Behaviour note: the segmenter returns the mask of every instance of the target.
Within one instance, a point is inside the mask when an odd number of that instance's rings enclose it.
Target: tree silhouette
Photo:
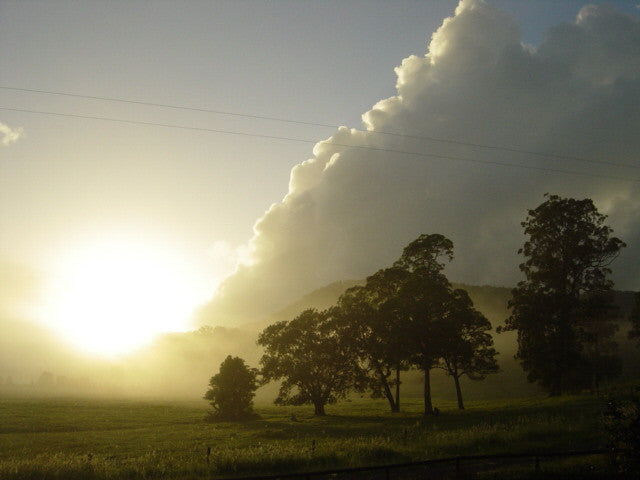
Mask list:
[[[442,369],[454,380],[459,410],[464,408],[459,378],[464,375],[473,380],[482,380],[489,374],[499,372],[496,357],[497,353],[493,346],[493,338],[487,331],[491,330],[491,325],[487,318],[473,307],[473,303],[466,291],[461,289],[457,289],[452,292],[446,321],[442,325],[443,331],[441,347],[441,360],[437,367]]]
[[[582,348],[581,355],[581,366],[575,373],[575,377],[571,383],[582,388],[590,388],[592,392],[597,393],[603,380],[614,377],[620,374],[622,370],[622,362],[617,353],[617,343],[613,339],[614,334],[619,330],[618,320],[619,314],[619,309],[614,303],[614,296],[612,291],[597,291],[588,293],[582,296],[577,315],[581,320],[576,327]]]
[[[367,373],[366,381],[374,397],[385,397],[389,403],[392,412],[398,412],[400,408],[400,372],[408,368],[409,353],[407,347],[408,342],[405,313],[398,300],[398,293],[408,273],[402,269],[396,267],[380,270],[366,279],[366,285],[354,287],[348,290],[339,298],[336,312],[340,320],[341,333],[354,344],[364,369]]]
[[[614,332],[604,326],[611,321],[612,302],[609,294],[613,284],[607,277],[611,272],[608,267],[625,245],[619,238],[611,237],[612,229],[604,224],[606,216],[599,213],[590,199],[578,200],[546,195],[548,199],[534,210],[529,210],[527,219],[521,224],[528,239],[519,253],[527,258],[519,267],[526,277],[512,292],[513,296],[509,304],[512,311],[503,330],[518,330],[518,357],[531,382],[538,382],[553,395],[559,395],[568,388],[574,387],[581,368],[591,368],[585,360],[585,346],[594,341],[584,334],[590,329],[592,333],[597,331],[600,344]],[[595,301],[598,305],[598,309],[589,308]]]
[[[229,356],[221,363],[219,373],[210,378],[209,388],[203,397],[211,402],[210,403],[214,410],[213,417],[225,420],[237,420],[249,418],[253,415],[253,400],[257,386],[257,369],[248,367],[243,358]]]
[[[434,412],[431,396],[430,372],[438,363],[440,356],[443,331],[441,323],[446,316],[448,300],[451,293],[451,285],[442,272],[444,265],[443,259],[450,261],[453,257],[453,243],[442,234],[423,234],[407,246],[394,266],[405,270],[408,275],[397,295],[407,318],[408,336],[410,342],[408,346],[411,353],[411,362],[424,373],[424,414],[428,415]]]
[[[318,311],[314,309],[308,309],[292,320],[278,322],[268,327],[259,335],[258,344],[265,347],[265,353],[261,358],[263,381],[282,380],[276,404],[289,405],[313,404],[317,415],[325,415],[325,405],[330,404],[345,396],[351,388],[359,386],[360,369],[357,364],[357,355],[353,346],[338,333],[337,322],[330,311]]]

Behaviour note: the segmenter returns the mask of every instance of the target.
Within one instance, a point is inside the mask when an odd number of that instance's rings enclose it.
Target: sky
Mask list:
[[[99,351],[106,338],[112,338],[114,351],[124,351],[160,331],[183,330],[200,325],[239,325],[268,315],[331,281],[362,278],[393,262],[405,245],[422,233],[443,233],[454,241],[456,258],[447,271],[452,281],[510,286],[519,280],[517,248],[523,243],[520,222],[548,193],[593,199],[628,246],[613,267],[617,288],[638,290],[640,223],[640,26],[638,2],[618,2],[586,7],[578,1],[411,1],[57,2],[0,0],[0,265],[3,285],[0,294],[0,319],[15,327],[41,324],[74,345]],[[124,331],[138,331],[132,343],[118,342]]]

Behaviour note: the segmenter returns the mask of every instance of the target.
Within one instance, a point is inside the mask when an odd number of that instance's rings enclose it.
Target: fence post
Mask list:
[[[535,469],[536,473],[539,473],[540,471],[540,459],[538,455],[536,455],[535,460]]]
[[[460,478],[461,474],[460,463],[460,458],[458,457],[457,456],[455,460],[456,478]]]
[[[609,463],[612,468],[616,470],[617,470],[617,453],[615,449],[611,449],[610,453],[606,456],[608,456]]]

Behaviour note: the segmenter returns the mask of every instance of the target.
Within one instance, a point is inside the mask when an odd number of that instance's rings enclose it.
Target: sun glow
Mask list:
[[[46,321],[59,331],[63,336],[86,351],[104,355],[113,355],[130,351],[151,341],[160,332],[185,330],[188,318],[196,306],[203,300],[194,280],[194,276],[179,259],[161,248],[124,241],[110,241],[103,243],[96,243],[67,255],[60,263],[58,279],[49,296],[51,301],[45,310]]]

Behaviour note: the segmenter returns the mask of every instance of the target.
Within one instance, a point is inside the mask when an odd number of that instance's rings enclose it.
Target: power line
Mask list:
[[[160,103],[117,98],[76,94],[71,93],[42,90],[3,86],[0,86],[0,89],[19,91],[70,97],[114,102],[166,108],[217,114],[264,120],[268,120],[286,123],[333,128],[339,128],[332,124],[328,124],[288,119],[277,117],[260,115],[246,114],[221,110]]]
[[[304,121],[271,116],[241,113],[221,110],[160,103],[110,97],[86,95],[63,92],[5,86],[0,86],[0,89],[78,98],[114,102],[189,111],[208,113],[261,120],[266,120],[292,124],[337,129],[341,126],[325,123]],[[383,131],[355,129],[354,130],[371,134],[376,134],[420,140],[424,140],[454,145],[488,149],[536,156],[544,158],[575,161],[587,163],[608,165],[618,167],[640,169],[640,165],[636,165],[600,160],[590,159],[582,157],[540,152],[505,146],[501,146],[469,142],[423,135],[414,135]]]
[[[504,162],[461,157],[446,155],[424,153],[361,145],[356,145],[327,141],[322,141],[256,133],[200,127],[122,119],[110,117],[74,114],[57,112],[20,109],[0,106],[0,110],[12,111],[16,112],[73,118],[87,119],[150,126],[216,133],[287,141],[310,144],[323,143],[335,146],[407,155],[428,158],[463,162],[524,169],[538,171],[609,179],[635,183],[640,183],[640,179],[633,179],[622,177],[585,172],[527,165]]]

